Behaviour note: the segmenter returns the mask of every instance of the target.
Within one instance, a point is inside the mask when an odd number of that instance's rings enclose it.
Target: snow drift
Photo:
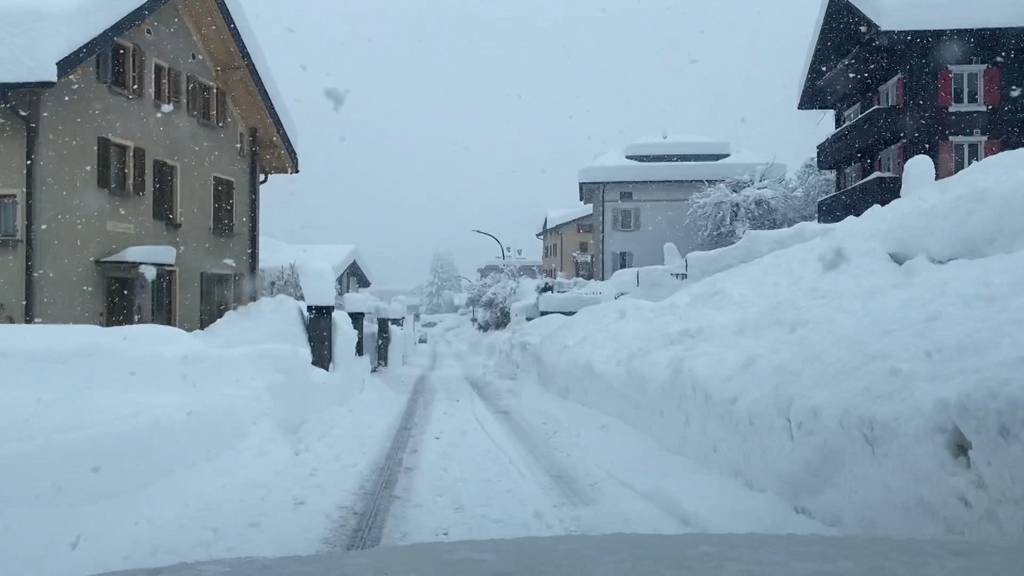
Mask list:
[[[336,507],[354,492],[361,468],[373,461],[373,447],[385,442],[402,402],[383,386],[367,386],[369,366],[353,357],[355,333],[343,324],[336,334],[339,345],[347,347],[351,356],[339,355],[332,373],[312,369],[300,305],[285,297],[261,301],[229,314],[206,331],[189,334],[167,327],[144,326],[110,329],[82,326],[0,326],[0,471],[0,574],[67,575],[238,555],[314,553]]]
[[[1024,151],[995,155],[951,179],[935,182],[907,176],[904,199],[833,226],[806,224],[788,230],[754,233],[735,246],[691,257],[692,280],[673,296],[658,304],[628,298],[584,310],[572,319],[547,319],[492,338],[501,370],[537,371],[541,382],[562,395],[612,415],[654,436],[669,449],[791,501],[796,510],[847,533],[1016,539],[1024,537],[1024,307],[1020,296],[1024,267]]]

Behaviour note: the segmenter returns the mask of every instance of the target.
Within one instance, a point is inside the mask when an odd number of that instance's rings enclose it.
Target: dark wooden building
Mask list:
[[[934,160],[939,178],[949,177],[973,163],[1007,149],[1024,147],[1024,0],[825,0],[807,67],[798,108],[805,110],[834,110],[836,131],[818,147],[818,167],[836,172],[836,192],[819,202],[819,221],[836,222],[850,216],[858,216],[874,205],[885,205],[900,196],[902,168],[908,158],[925,153]]]

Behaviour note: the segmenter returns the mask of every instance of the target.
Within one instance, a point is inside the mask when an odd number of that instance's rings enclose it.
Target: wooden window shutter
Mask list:
[[[181,71],[174,68],[168,68],[167,75],[167,79],[168,85],[167,89],[168,93],[168,98],[171,104],[176,105],[181,103],[182,99],[182,80]]]
[[[142,196],[146,194],[147,173],[146,150],[140,147],[133,148],[133,166],[132,191],[137,195]]]
[[[955,171],[955,159],[954,142],[947,140],[939,143],[937,174],[939,180],[953,175]]]
[[[96,71],[96,79],[100,84],[109,85],[111,77],[111,50],[108,48],[100,51],[96,56],[96,61],[95,65]]]
[[[199,94],[198,91],[198,83],[194,75],[189,74],[187,77],[187,90],[186,94],[187,102],[187,113],[191,116],[197,116],[199,108],[198,103]]]
[[[612,230],[621,230],[621,209],[617,208],[613,208],[612,213]]]
[[[1003,147],[1002,140],[998,139],[991,139],[985,142],[985,150],[984,154],[985,158],[999,154],[1003,151]]]
[[[99,137],[97,143],[97,186],[102,189],[110,190],[111,186],[111,143],[109,139],[104,137]]]
[[[615,271],[619,269],[619,265],[621,260],[620,257],[620,252],[614,251],[612,253],[613,266],[612,264],[612,271]]]
[[[638,207],[632,209],[632,220],[633,218],[632,226],[633,224],[632,230],[641,230],[641,211]]]
[[[145,55],[144,51],[140,45],[134,44],[131,51],[131,58],[130,91],[133,97],[140,98],[144,96],[145,86]]]
[[[984,73],[984,103],[990,107],[999,107],[1002,103],[1002,72],[1001,68],[995,67],[988,67]]]
[[[938,82],[938,106],[947,108],[951,107],[953,103],[953,73],[949,68],[945,68],[939,73]]]
[[[906,78],[904,75],[900,75],[897,81],[896,90],[896,106],[904,106],[906,103]]]
[[[215,88],[216,102],[216,109],[215,113],[216,117],[216,122],[218,126],[223,127],[225,124],[229,115],[226,90],[221,89],[219,86]]]

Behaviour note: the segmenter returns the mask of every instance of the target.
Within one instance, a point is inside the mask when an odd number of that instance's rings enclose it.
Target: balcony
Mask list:
[[[863,155],[872,155],[900,141],[906,134],[905,109],[901,107],[875,107],[866,112],[852,122],[840,128],[818,147],[818,167],[825,170],[838,170],[849,166]]]
[[[851,216],[859,217],[870,208],[876,205],[886,205],[899,197],[901,188],[902,180],[899,176],[877,174],[853,186],[824,198],[818,202],[818,218],[820,223],[835,223]]]

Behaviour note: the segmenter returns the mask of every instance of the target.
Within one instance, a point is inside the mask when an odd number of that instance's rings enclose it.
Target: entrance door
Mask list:
[[[107,277],[106,282],[106,325],[111,327],[118,326],[123,326],[135,324],[135,279],[126,277]]]

